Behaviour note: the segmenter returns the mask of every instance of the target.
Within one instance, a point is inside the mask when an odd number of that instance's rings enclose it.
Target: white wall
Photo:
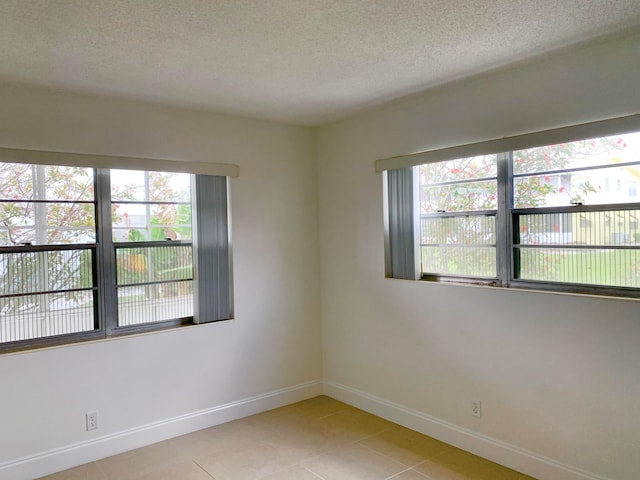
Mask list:
[[[231,180],[235,320],[150,334],[0,356],[0,478],[30,478],[135,446],[187,428],[201,428],[214,417],[193,418],[181,426],[127,438],[139,427],[302,384],[293,394],[276,396],[274,403],[320,392],[320,385],[307,384],[322,379],[318,287],[316,148],[314,130],[220,115],[0,84],[0,146],[59,151],[234,163],[240,166],[240,177]],[[100,430],[85,432],[84,413],[98,410]],[[93,451],[87,442],[112,436]]]
[[[323,332],[324,372],[333,393],[391,416],[427,420],[423,429],[540,478],[609,478],[619,480],[637,479],[640,471],[640,305],[638,301],[384,279],[383,247],[382,180],[373,170],[376,159],[640,112],[640,36],[632,36],[451,85],[321,129],[318,137],[319,163],[321,289]],[[482,399],[484,414],[481,420],[470,415],[469,399]]]

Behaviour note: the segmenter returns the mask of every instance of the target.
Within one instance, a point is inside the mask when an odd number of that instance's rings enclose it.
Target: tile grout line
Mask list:
[[[323,419],[340,413],[348,410],[348,408],[343,408],[341,409],[336,411],[328,414],[317,417],[313,417],[317,420]],[[354,406],[353,408],[355,408]]]
[[[217,479],[211,474],[201,465],[193,459],[191,459],[192,463],[193,463],[199,468],[208,476],[212,479],[215,480]]]
[[[355,443],[357,443],[361,446],[377,454],[389,459],[401,465],[406,467],[407,469],[411,469],[414,467],[426,462],[427,459],[423,459],[414,465],[408,465],[386,454],[376,450],[372,448],[367,445],[362,444],[360,440]],[[397,475],[396,473],[394,476]]]
[[[301,467],[305,470],[309,472],[313,475],[317,477],[322,480],[325,480],[324,477],[320,476],[320,475],[313,471],[308,468],[301,465]]]
[[[411,467],[407,468],[406,469],[396,473],[391,476],[387,477],[383,480],[391,480],[408,471],[413,470],[410,468]]]

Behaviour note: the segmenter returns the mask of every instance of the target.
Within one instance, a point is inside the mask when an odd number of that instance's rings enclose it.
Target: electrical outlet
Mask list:
[[[98,429],[98,413],[96,412],[89,412],[91,413],[86,413],[86,430],[89,431]]]
[[[482,415],[482,405],[481,400],[477,399],[473,399],[475,400],[471,400],[471,412],[473,416],[480,418]]]

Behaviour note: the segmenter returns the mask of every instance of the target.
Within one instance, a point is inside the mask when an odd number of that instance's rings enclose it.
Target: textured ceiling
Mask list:
[[[567,46],[640,27],[640,0],[214,0],[0,0],[0,81],[46,86],[226,112],[302,125],[325,124],[386,101]]]

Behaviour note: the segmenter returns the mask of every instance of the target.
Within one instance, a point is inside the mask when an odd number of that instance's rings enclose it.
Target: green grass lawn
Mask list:
[[[522,248],[521,259],[520,278],[524,280],[532,280],[588,284],[640,288],[640,250],[602,250],[564,249],[560,252],[556,249],[530,249]]]

